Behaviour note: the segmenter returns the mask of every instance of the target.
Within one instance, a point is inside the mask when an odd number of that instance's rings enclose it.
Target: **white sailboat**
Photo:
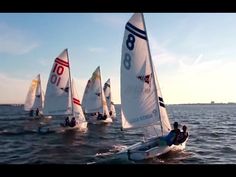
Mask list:
[[[82,103],[83,108],[87,118],[87,121],[90,123],[108,123],[112,122],[112,120],[109,114],[108,108],[103,89],[102,88],[101,75],[100,68],[99,65],[93,73],[92,76],[88,81],[84,92]],[[97,118],[98,116],[98,112],[102,114],[103,116],[106,115],[107,117],[106,119],[102,119],[98,120]]]
[[[112,100],[111,87],[111,83],[109,78],[105,83],[103,88],[106,99],[107,104],[109,111],[109,113],[112,119],[113,117],[113,120],[116,116],[116,112],[114,102]]]
[[[117,156],[126,157],[130,160],[141,160],[150,158],[164,154],[172,150],[183,150],[187,140],[181,144],[168,146],[165,142],[161,142],[160,137],[166,135],[170,132],[171,128],[163,99],[151,57],[149,45],[146,30],[143,14],[139,13],[135,13],[126,24],[122,48],[121,71],[121,109],[122,129],[138,128],[144,130],[145,136],[144,140],[126,148],[118,153]]]
[[[80,107],[79,102],[79,100],[77,96],[76,87],[75,89],[76,84],[72,84],[70,70],[69,60],[68,53],[68,49],[65,49],[54,61],[54,63],[50,73],[47,85],[46,93],[45,98],[44,114],[46,115],[59,116],[65,118],[65,116],[75,117],[76,119],[76,126],[70,127],[63,127],[65,130],[70,129],[80,129],[87,128],[87,123],[84,118],[83,113],[79,107]],[[72,88],[71,86],[73,86],[73,90]]]
[[[38,74],[35,79],[32,80],[27,94],[24,106],[24,110],[27,111],[31,111],[36,112],[37,108],[39,111],[39,115],[32,115],[33,117],[37,119],[38,118],[50,118],[52,117],[44,116],[43,115],[43,111],[44,101],[44,97],[42,88],[41,83],[40,74]]]

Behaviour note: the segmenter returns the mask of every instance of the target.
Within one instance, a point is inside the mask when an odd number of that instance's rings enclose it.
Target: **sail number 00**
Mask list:
[[[133,50],[135,41],[135,36],[131,34],[129,34],[127,39],[126,42],[126,47],[131,51]],[[125,53],[124,59],[123,62],[124,66],[128,71],[131,67],[131,57],[129,53]]]
[[[53,73],[54,73],[56,74],[52,74],[50,80],[52,84],[56,84],[58,86],[60,82],[61,78],[60,75],[62,75],[64,71],[64,67],[60,65],[59,65],[56,63],[55,63],[53,71]]]

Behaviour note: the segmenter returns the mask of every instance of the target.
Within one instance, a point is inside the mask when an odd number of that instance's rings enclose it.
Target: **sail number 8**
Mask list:
[[[52,84],[56,84],[58,86],[60,82],[61,78],[60,75],[62,75],[64,71],[64,67],[60,65],[59,65],[56,63],[55,62],[54,68],[52,72],[56,74],[52,74],[50,80]]]
[[[135,37],[133,34],[129,34],[127,39],[126,42],[126,47],[131,51],[134,49]],[[131,59],[132,59],[129,53],[125,53],[125,56],[123,62],[124,66],[128,71],[131,67]]]

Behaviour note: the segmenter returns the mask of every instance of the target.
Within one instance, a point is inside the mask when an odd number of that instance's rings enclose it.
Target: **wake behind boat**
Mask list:
[[[135,13],[126,24],[122,48],[121,71],[121,110],[122,128],[123,130],[127,129],[136,128],[142,129],[145,135],[145,140],[130,146],[116,154],[115,156],[128,158],[130,160],[142,160],[151,158],[162,155],[172,150],[183,150],[185,147],[187,139],[182,143],[176,145],[166,143],[166,135],[170,132],[171,128],[167,112],[161,92],[160,88],[153,64],[150,51],[146,30],[143,14],[139,13]]]

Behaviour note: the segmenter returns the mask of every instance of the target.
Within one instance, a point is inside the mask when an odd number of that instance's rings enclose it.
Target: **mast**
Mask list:
[[[159,109],[158,113],[159,111],[159,116],[161,124],[161,131],[163,136],[163,129],[161,117],[159,105],[159,99],[157,93],[157,86],[155,80],[154,70],[152,58],[150,50],[149,42],[148,38],[148,34],[146,33],[147,43],[148,47],[148,51],[150,58],[150,62],[152,70],[153,77],[154,79],[155,95],[157,101],[158,111]],[[144,30],[147,32],[145,22],[143,13],[141,13],[142,18],[144,26]]]
[[[100,66],[99,67],[100,81],[101,95],[101,100],[102,106],[103,114],[104,116],[104,112],[103,101],[103,91],[101,79],[101,75]]]
[[[43,109],[43,94],[42,96],[43,92],[42,94],[43,90],[42,92],[42,87],[40,75],[39,73],[39,79],[40,89],[40,93],[41,107],[42,111]]]
[[[73,100],[72,87],[71,74],[70,69],[70,65],[68,53],[68,49],[66,49],[67,53],[67,56],[69,65],[68,70],[69,68],[69,79],[70,85],[71,97],[71,101],[72,113],[71,113],[74,117],[74,111]]]

